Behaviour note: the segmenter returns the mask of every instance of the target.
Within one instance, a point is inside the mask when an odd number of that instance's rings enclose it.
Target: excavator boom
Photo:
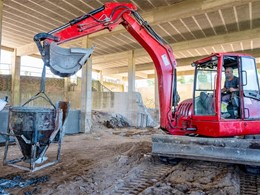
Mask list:
[[[77,18],[47,33],[40,33],[35,35],[34,39],[42,56],[44,63],[49,66],[53,73],[60,76],[65,77],[75,74],[82,66],[93,52],[93,48],[87,50],[85,49],[67,49],[57,46],[61,43],[94,33],[99,31],[107,29],[110,31],[120,24],[124,26],[127,31],[144,47],[152,59],[154,63],[158,77],[159,83],[160,105],[160,126],[165,129],[170,129],[172,125],[172,107],[177,105],[176,78],[176,62],[171,47],[157,34],[153,30],[148,24],[136,11],[136,5],[125,3],[106,3],[105,5],[98,9]]]

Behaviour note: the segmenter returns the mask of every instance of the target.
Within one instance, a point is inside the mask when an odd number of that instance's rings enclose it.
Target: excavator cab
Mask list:
[[[237,56],[224,55],[220,57],[214,56],[209,58],[205,61],[199,62],[196,66],[195,82],[194,95],[194,115],[209,116],[217,116],[217,109],[219,107],[217,104],[217,94],[220,90],[220,97],[221,103],[219,111],[221,118],[230,119],[234,119],[241,118],[240,109],[240,91],[241,87],[240,82],[241,75],[239,74],[241,67],[239,64],[239,57]],[[236,91],[228,91],[231,86]],[[231,77],[231,80],[226,83],[227,77]],[[220,80],[220,84],[216,83]],[[254,77],[258,76],[255,73]]]
[[[256,66],[255,59],[249,55],[229,53],[218,53],[193,63],[195,67],[194,91],[193,96],[193,112],[192,116],[193,124],[196,128],[199,135],[214,137],[225,137],[260,133],[260,125],[257,129],[252,125],[260,122],[260,95],[257,71]],[[244,125],[245,121],[248,121],[246,126]],[[251,129],[247,128],[251,125]]]

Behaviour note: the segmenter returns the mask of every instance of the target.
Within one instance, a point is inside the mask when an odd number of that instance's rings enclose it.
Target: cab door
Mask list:
[[[260,126],[258,125],[260,118],[260,101],[259,84],[258,77],[255,60],[254,58],[247,56],[242,56],[240,59],[242,69],[241,72],[242,80],[241,101],[241,110],[243,122],[244,130],[243,130],[245,134],[253,134],[260,133]]]

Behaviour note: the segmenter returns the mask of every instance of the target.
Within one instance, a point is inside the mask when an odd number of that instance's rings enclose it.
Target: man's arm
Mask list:
[[[221,89],[222,94],[223,92],[227,92],[227,89],[225,87]]]
[[[229,88],[229,90],[227,91],[232,92],[239,91],[239,88],[231,88],[233,87]]]
[[[226,84],[226,80],[224,83],[224,88],[221,89],[221,91],[222,93],[227,92]]]

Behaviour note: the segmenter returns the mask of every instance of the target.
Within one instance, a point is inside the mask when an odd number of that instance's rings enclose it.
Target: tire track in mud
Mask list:
[[[152,186],[156,185],[156,183],[161,181],[168,177],[171,173],[175,170],[173,165],[169,164],[164,164],[161,162],[155,162],[151,164],[146,168],[146,169],[141,172],[137,174],[135,173],[131,173],[131,172],[125,176],[122,180],[123,180],[123,185],[117,185],[113,186],[114,190],[113,189],[113,194],[129,194],[136,195],[141,193],[148,188]],[[255,175],[242,172],[241,171],[239,175],[240,179],[240,195],[260,195],[260,175]],[[217,166],[203,165],[199,165],[199,168],[217,168]]]
[[[260,193],[260,175],[255,175],[241,172],[240,175],[240,194],[243,195],[259,195]]]
[[[137,173],[133,172],[129,172],[122,180],[121,185],[119,184],[112,186],[113,190],[113,194],[132,194],[132,195],[141,193],[142,192],[146,189],[154,185],[158,182],[164,179],[175,170],[172,164],[164,164],[161,162],[157,162],[157,161],[152,163],[147,167],[141,171]]]

